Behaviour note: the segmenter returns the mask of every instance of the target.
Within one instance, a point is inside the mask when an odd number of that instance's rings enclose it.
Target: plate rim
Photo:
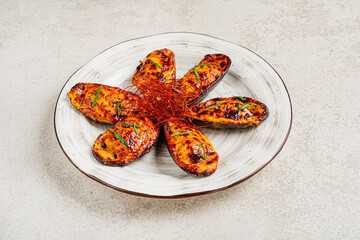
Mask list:
[[[239,44],[216,37],[207,34],[194,32],[164,32],[151,35],[143,36],[130,39],[120,42],[109,47],[102,51],[97,54],[84,64],[78,68],[75,72],[73,72],[64,84],[60,91],[56,101],[55,106],[53,120],[53,124],[55,132],[56,137],[61,149],[70,162],[82,173],[86,176],[108,187],[121,192],[136,196],[151,198],[164,199],[175,199],[191,197],[203,195],[218,192],[232,187],[237,185],[242,182],[250,178],[256,174],[266,166],[278,155],[284,146],[287,141],[291,131],[293,119],[293,110],[291,98],[288,89],[285,84],[285,83],[280,75],[270,63],[253,51]],[[131,41],[138,40],[144,38],[152,37],[167,34],[189,34],[200,35],[212,38],[229,43],[239,46],[249,51],[254,54],[265,62],[277,75],[280,79],[286,91],[289,100],[290,108],[290,124],[284,140],[279,148],[275,154],[271,158],[271,159],[257,169],[250,175],[235,182],[224,187],[219,188],[211,190],[202,191],[183,194],[171,195],[166,196],[149,194],[132,191],[127,190],[113,185],[106,182],[91,174],[84,171],[78,167],[64,149],[62,144],[59,139],[56,127],[56,114],[59,100],[62,92],[68,82],[77,72],[94,59],[106,51],[118,45]]]

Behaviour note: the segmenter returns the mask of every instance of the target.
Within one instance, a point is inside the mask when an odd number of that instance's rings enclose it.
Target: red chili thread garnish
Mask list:
[[[143,97],[147,102],[142,106],[143,110],[147,112],[149,116],[157,120],[158,124],[163,123],[169,120],[174,121],[185,121],[190,124],[191,120],[191,113],[189,107],[194,101],[197,97],[192,94],[184,93],[176,89],[175,86],[177,80],[165,82],[155,81],[142,81],[143,83],[139,84],[138,87]]]
[[[123,83],[123,88],[121,89],[123,89],[130,92],[136,92],[139,90],[135,87],[137,86],[132,85],[132,79],[127,79],[129,80],[125,80]]]

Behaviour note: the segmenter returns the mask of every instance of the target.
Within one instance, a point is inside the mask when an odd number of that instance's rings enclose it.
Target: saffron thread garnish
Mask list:
[[[130,147],[127,141],[115,132],[114,133],[115,137],[119,140],[122,142],[120,143],[122,143],[128,147]]]

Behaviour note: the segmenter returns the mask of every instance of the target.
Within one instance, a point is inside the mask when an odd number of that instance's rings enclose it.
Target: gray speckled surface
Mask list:
[[[183,1],[178,3],[167,1],[155,1],[146,5],[146,1],[90,1],[51,1],[9,1],[0,3],[0,112],[1,142],[0,155],[2,163],[0,174],[0,233],[3,239],[110,239],[118,238],[149,239],[196,239],[200,238],[217,239],[327,239],[360,239],[360,151],[360,107],[358,103],[360,62],[360,1],[354,1]],[[240,44],[254,51],[267,60],[283,77],[292,98],[294,117],[292,131],[283,150],[269,165],[249,180],[225,191],[193,198],[176,200],[149,199],[127,195],[105,187],[81,174],[67,159],[58,145],[53,128],[53,112],[57,96],[68,77],[77,69],[107,47],[128,39],[169,31],[188,31],[205,33]]]

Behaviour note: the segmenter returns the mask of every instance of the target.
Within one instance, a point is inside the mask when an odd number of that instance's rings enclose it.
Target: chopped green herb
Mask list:
[[[118,103],[116,103],[116,107],[118,110],[118,116],[120,116],[122,106],[122,102],[120,100],[120,107]]]
[[[98,92],[94,92],[94,93],[87,97],[88,98],[89,98],[96,94]]]
[[[122,143],[128,147],[130,147],[127,141],[115,132],[114,133],[115,137],[119,140],[122,142],[120,143]]]
[[[177,132],[170,136],[172,137],[181,135],[185,135],[191,133],[192,133],[192,131],[187,131],[185,130]]]
[[[202,64],[194,66],[193,70],[196,77],[197,81],[198,82],[200,78],[197,70],[196,67],[204,66],[209,65],[217,65],[214,63],[211,63],[207,64]]]
[[[119,116],[121,112],[122,106],[122,101],[114,101],[111,103],[116,103],[117,105],[116,104],[117,107],[118,112],[117,110],[117,116]],[[120,107],[119,105],[120,102]]]
[[[141,126],[133,123],[134,124],[130,123],[124,122],[119,123],[124,126],[130,127],[134,127],[134,129],[137,135],[138,133],[137,128],[135,127],[142,128]]]
[[[158,64],[150,59],[147,60],[149,61],[155,65],[156,66],[162,69],[162,66]]]
[[[205,160],[207,159],[204,146],[202,143],[199,147],[199,152],[202,159]],[[202,148],[203,154],[203,156],[200,151]]]
[[[196,77],[197,81],[198,82],[200,78],[199,77],[198,70],[197,72],[196,65],[193,69],[194,73]]]
[[[207,64],[202,64],[194,66],[193,70],[196,77],[197,82],[198,82],[200,78],[197,70],[196,67],[204,66],[209,65],[217,65],[214,63],[211,63]]]
[[[221,102],[220,102],[216,105],[211,107],[207,107],[207,109],[214,109],[221,105],[223,103]]]
[[[242,101],[246,101],[246,98],[241,96],[233,96],[241,100]]]
[[[94,100],[91,107],[94,107],[95,106],[98,99],[100,93],[103,85],[101,85],[98,90],[97,92]]]
[[[250,103],[242,106],[239,104],[238,105],[238,110],[240,111],[249,107],[253,106],[257,106],[257,104]]]
[[[132,127],[136,126],[134,127],[143,128],[141,126],[133,123],[121,122],[120,124],[124,126]]]
[[[214,63],[210,63],[208,64],[204,64],[196,65],[195,67],[203,66],[210,65],[218,65]]]

